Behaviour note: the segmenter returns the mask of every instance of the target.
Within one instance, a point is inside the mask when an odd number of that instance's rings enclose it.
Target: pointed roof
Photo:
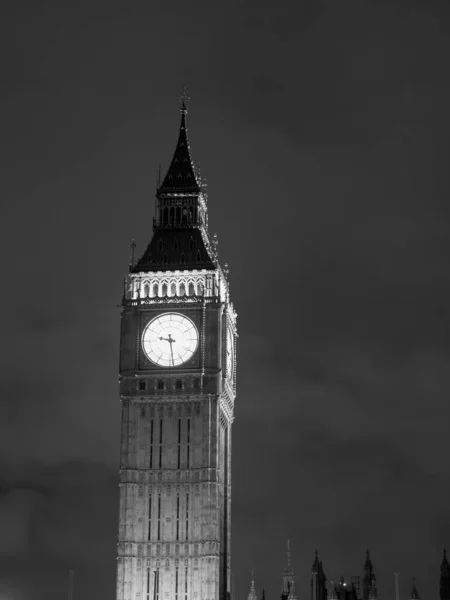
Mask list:
[[[190,230],[180,230],[174,231],[168,230],[164,230],[156,232],[144,253],[132,269],[132,272],[151,271],[183,270],[192,269],[203,269],[212,270],[215,268],[214,263],[211,257],[210,248],[206,245],[201,233],[197,228]]]
[[[365,569],[366,573],[372,573],[373,571],[373,567],[372,562],[370,556],[369,550],[367,548],[366,553],[366,558],[364,566],[364,571]]]
[[[181,103],[180,113],[181,111],[181,120],[178,140],[174,155],[171,163],[164,179],[158,190],[158,194],[165,193],[200,193],[200,187],[196,177],[189,149],[186,121],[187,109],[184,97]]]
[[[443,554],[443,558],[441,564],[441,574],[447,577],[450,577],[450,566],[447,558],[447,554],[446,549],[444,549]]]
[[[287,598],[289,595],[291,589],[294,582],[294,574],[291,562],[290,540],[288,538],[287,543],[287,565],[283,571],[283,575],[282,580],[283,580],[282,589],[282,598]],[[295,595],[295,587],[293,592]]]
[[[293,576],[293,570],[291,564],[291,556],[290,545],[290,541],[288,538],[287,543],[287,565],[283,572],[286,574],[292,574]]]
[[[412,592],[411,590],[410,600],[420,600],[420,597],[416,586],[415,577],[413,580]]]
[[[312,566],[312,572],[314,573],[318,573],[320,570],[321,565],[321,561],[319,561],[319,559],[318,552],[317,547],[314,552],[314,560]]]
[[[256,592],[256,587],[255,582],[254,573],[252,570],[252,574],[251,585],[250,590],[248,596],[248,600],[258,600]]]
[[[362,596],[364,600],[368,600],[373,592],[372,588],[374,588],[374,582],[376,581],[376,577],[368,548],[366,551],[366,557],[364,565],[364,570]]]

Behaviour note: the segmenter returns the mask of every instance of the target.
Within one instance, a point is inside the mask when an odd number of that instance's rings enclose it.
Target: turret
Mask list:
[[[443,557],[440,568],[440,600],[450,600],[450,566],[447,557],[445,548],[443,552]]]
[[[369,549],[366,552],[366,558],[364,566],[364,572],[362,586],[363,600],[369,600],[374,592],[372,591],[373,587],[376,591],[376,578],[372,562],[370,556]]]
[[[378,592],[376,584],[375,578],[373,578],[372,583],[370,587],[369,594],[369,600],[378,600]]]
[[[135,265],[133,259],[130,269],[133,273],[165,271],[215,269],[217,254],[214,241],[208,238],[208,224],[207,201],[204,187],[195,172],[190,153],[186,124],[187,112],[184,96],[181,103],[181,120],[177,145],[170,165],[162,183],[157,188],[155,214],[153,222],[154,235],[146,250]]]
[[[254,572],[252,571],[251,585],[247,600],[258,600],[258,599],[256,591],[256,587],[255,583]]]
[[[327,598],[326,578],[323,567],[322,561],[319,559],[317,550],[315,550],[315,555],[311,570],[311,600],[326,600]]]
[[[282,587],[281,600],[297,600],[295,588],[295,580],[294,573],[292,568],[291,561],[290,541],[288,539],[287,546],[287,565],[283,572],[282,581]]]

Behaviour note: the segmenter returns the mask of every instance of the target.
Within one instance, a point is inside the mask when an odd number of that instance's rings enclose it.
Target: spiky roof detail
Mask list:
[[[181,120],[178,140],[172,161],[164,179],[158,190],[158,194],[171,193],[200,193],[200,187],[196,177],[195,172],[190,154],[189,145],[187,134],[186,118],[187,110],[184,100],[181,106]]]

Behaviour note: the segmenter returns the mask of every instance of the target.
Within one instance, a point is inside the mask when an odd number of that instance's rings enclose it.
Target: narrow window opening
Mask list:
[[[180,292],[179,294],[180,296],[184,296],[185,294],[185,287],[184,283],[181,283],[179,288]]]
[[[186,494],[186,504],[185,523],[185,539],[188,540],[189,538],[189,494]]]
[[[188,596],[188,569],[186,566],[185,571],[185,600],[187,600]]]
[[[147,581],[146,592],[146,596],[147,600],[150,600],[150,568],[148,568],[147,571]]]
[[[151,541],[151,529],[152,509],[152,498],[150,494],[149,499],[149,504],[148,508],[149,512],[148,521],[148,541]]]
[[[178,542],[179,538],[179,526],[180,506],[180,498],[178,493],[177,495],[177,499],[176,518],[176,539]]]
[[[144,287],[144,297],[149,297],[150,293],[150,287],[147,283]]]
[[[187,455],[186,459],[187,465],[186,463],[187,468],[190,468],[190,419],[188,419],[187,424]]]
[[[159,492],[158,497],[158,511],[157,530],[157,541],[160,541],[161,537],[161,495]]]
[[[161,470],[162,466],[162,446],[163,426],[163,421],[161,418],[160,423],[160,430],[159,449],[159,467]]]
[[[179,572],[178,568],[176,568],[175,575],[175,599],[178,600],[178,592],[179,576]]]
[[[162,239],[160,239],[158,243],[158,248],[159,252],[162,252],[164,248],[164,244]]]
[[[170,294],[171,296],[175,296],[176,294],[176,284],[174,283],[172,283],[170,287]]]
[[[201,379],[198,378],[194,379],[194,388],[198,389],[199,387],[200,389],[200,380]]]
[[[178,438],[177,457],[177,466],[178,470],[180,468],[181,454],[181,419],[178,419]]]
[[[139,383],[139,389],[141,390],[145,390],[146,388],[146,381],[144,380],[140,380]]]
[[[178,390],[182,390],[183,388],[182,380],[176,380],[176,389]]]
[[[183,264],[183,266],[186,262],[185,254],[183,252],[181,255],[181,264]]]
[[[159,600],[159,570],[155,570],[154,573],[154,589],[155,591],[154,596],[155,600]]]
[[[158,380],[158,382],[157,386],[158,390],[164,390],[164,381],[162,380]]]
[[[191,251],[194,247],[194,241],[192,237],[191,237],[189,241],[189,248]]]
[[[154,425],[154,421],[155,420],[151,419],[150,426],[150,463],[149,468],[152,469],[153,467],[153,435]]]

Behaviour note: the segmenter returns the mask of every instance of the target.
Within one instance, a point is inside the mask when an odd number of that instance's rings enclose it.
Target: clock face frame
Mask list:
[[[191,319],[179,313],[167,312],[159,315],[152,319],[146,326],[142,334],[142,348],[146,357],[154,364],[165,368],[176,367],[182,365],[192,358],[198,347],[199,340],[199,336],[197,328]]]

